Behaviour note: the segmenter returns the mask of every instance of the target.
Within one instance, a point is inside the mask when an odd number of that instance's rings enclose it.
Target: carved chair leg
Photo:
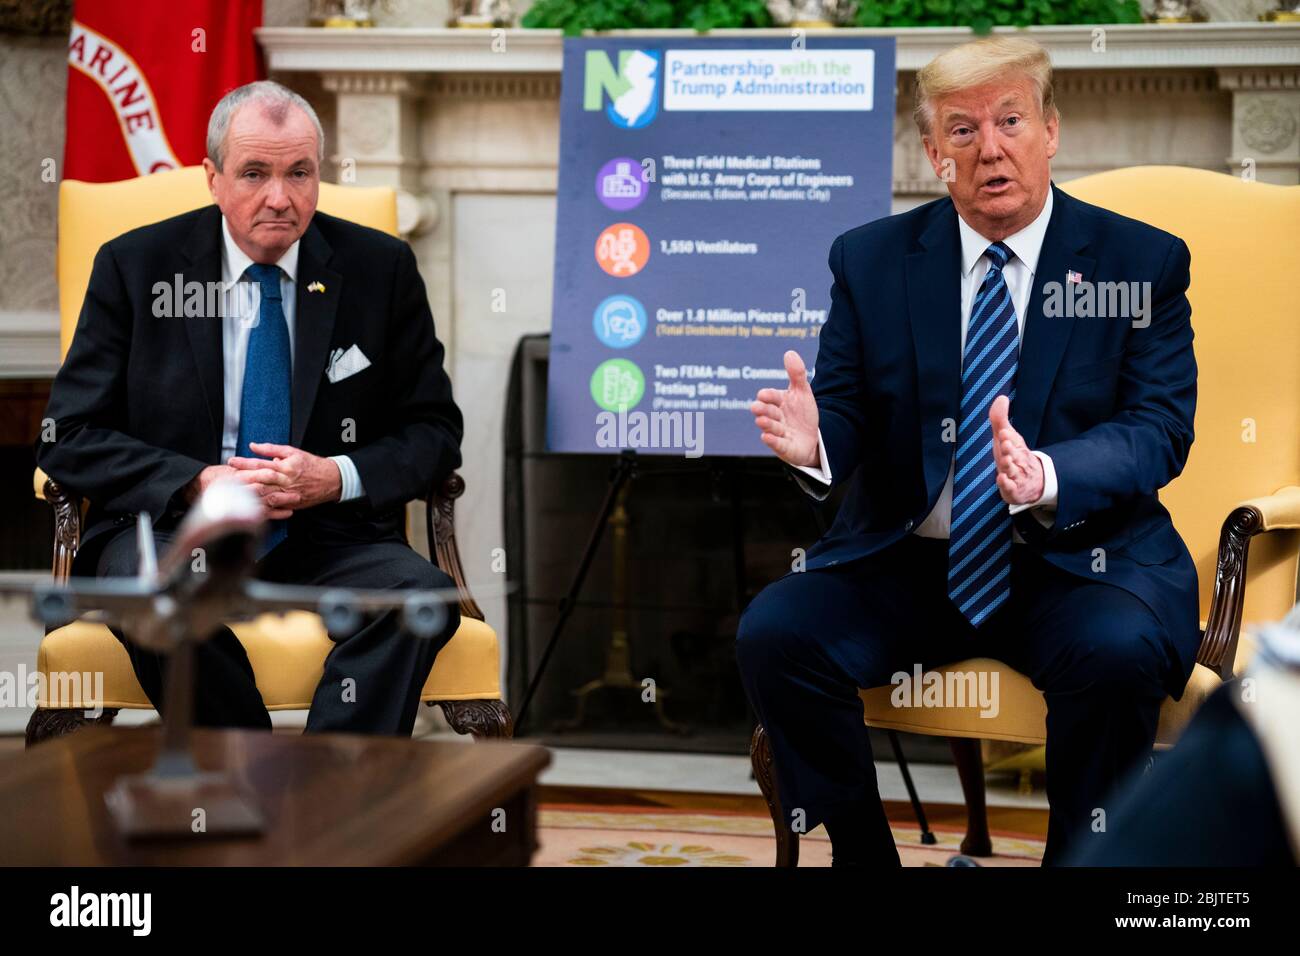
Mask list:
[[[513,716],[503,701],[492,699],[433,701],[428,703],[439,705],[453,730],[461,734],[472,734],[476,739],[509,738],[513,737]]]
[[[961,853],[968,856],[985,857],[993,855],[988,828],[986,806],[986,792],[980,744],[978,739],[952,737],[949,741],[958,772],[967,810],[967,832],[961,844]]]
[[[119,712],[119,708],[105,708],[99,718],[87,717],[84,709],[49,708],[37,708],[30,718],[26,729],[25,746],[29,748],[40,742],[69,734],[84,726],[94,724],[111,725]]]
[[[774,765],[770,740],[763,726],[759,724],[755,729],[751,742],[751,761],[754,777],[765,799],[773,822],[777,847],[775,864],[777,868],[797,867],[799,854],[799,836],[790,827],[781,808],[776,786]]]

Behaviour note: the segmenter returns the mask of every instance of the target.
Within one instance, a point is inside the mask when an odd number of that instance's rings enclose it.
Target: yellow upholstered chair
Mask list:
[[[1300,247],[1300,188],[1243,182],[1232,176],[1184,167],[1133,167],[1066,182],[1062,188],[1079,199],[1152,224],[1185,239],[1191,253],[1190,301],[1199,374],[1194,443],[1184,472],[1159,494],[1197,564],[1203,625],[1196,666],[1181,701],[1167,699],[1160,713],[1157,748],[1172,746],[1201,702],[1247,661],[1250,639],[1238,643],[1242,622],[1277,620],[1295,603],[1300,544],[1300,315],[1295,296],[1296,255]],[[983,719],[976,709],[892,707],[890,686],[863,690],[864,719],[873,728],[950,737],[968,808],[968,828],[962,851],[976,856],[990,853],[979,739],[1045,744],[1046,703],[1027,677],[993,659],[962,660],[940,671],[998,672],[999,714]],[[778,866],[797,864],[798,838],[784,825],[775,794],[770,746],[763,728],[758,727],[751,748],[755,772],[776,822]]]
[[[66,181],[60,187],[58,260],[61,324],[61,355],[66,355],[76,326],[95,254],[104,242],[130,229],[211,204],[202,167],[191,167],[126,181],[101,184]],[[453,729],[481,736],[510,736],[512,717],[501,699],[498,638],[467,590],[454,536],[453,502],[464,490],[463,480],[455,473],[427,495],[427,535],[437,564],[454,579],[460,591],[461,626],[437,657],[420,699],[441,705]],[[282,616],[269,615],[232,627],[247,651],[264,702],[271,711],[308,709],[332,644],[318,615],[304,611]],[[95,722],[111,722],[121,708],[153,709],[134,675],[127,653],[105,625],[77,621],[46,634],[38,650],[38,669],[44,674],[103,672],[104,715]],[[27,745],[71,730],[89,721],[83,713],[95,688],[64,681],[42,680],[36,709],[27,730]],[[321,183],[319,205],[321,211],[397,235],[396,197],[393,189],[350,187]],[[60,581],[68,576],[79,540],[83,501],[37,470],[34,491],[55,509],[54,577]]]

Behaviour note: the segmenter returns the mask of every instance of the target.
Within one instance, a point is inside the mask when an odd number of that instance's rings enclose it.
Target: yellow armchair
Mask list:
[[[1295,255],[1300,245],[1300,188],[1243,182],[1235,177],[1191,168],[1150,166],[1116,170],[1071,181],[1062,187],[1077,198],[1152,224],[1184,238],[1192,254],[1190,298],[1199,374],[1194,443],[1184,472],[1160,494],[1197,565],[1203,626],[1196,666],[1181,700],[1166,699],[1161,711],[1156,747],[1171,747],[1204,699],[1248,662],[1248,642],[1238,647],[1242,621],[1276,621],[1295,603],[1300,556],[1300,326],[1294,296]],[[873,728],[949,737],[967,805],[968,823],[962,851],[973,856],[990,854],[979,739],[1045,744],[1046,702],[1026,676],[995,660],[982,658],[959,661],[939,671],[997,672],[1001,699],[998,716],[986,719],[973,710],[892,707],[890,686],[861,690],[865,723]],[[777,866],[797,865],[798,838],[785,827],[775,791],[770,743],[761,725],[750,743],[754,771],[772,814],[777,833]]]
[[[513,731],[512,717],[501,698],[498,638],[468,591],[454,535],[454,501],[465,491],[462,478],[456,473],[428,492],[426,522],[431,553],[439,567],[454,579],[460,593],[461,625],[451,640],[439,653],[420,697],[427,705],[439,704],[453,729],[480,737],[509,737]],[[202,167],[190,167],[122,182],[97,184],[66,180],[60,187],[58,262],[61,327],[61,355],[66,355],[76,326],[95,254],[103,243],[128,230],[211,203]],[[37,653],[41,695],[27,729],[27,746],[91,722],[110,723],[121,709],[153,709],[135,677],[126,651],[105,625],[77,621],[46,634]],[[284,616],[267,615],[232,628],[247,652],[268,711],[308,709],[332,644],[318,615],[304,611]],[[322,182],[318,207],[325,212],[397,235],[396,196],[391,188],[345,187]],[[37,469],[34,479],[34,493],[49,502],[55,513],[53,573],[56,581],[68,578],[80,538],[83,501]],[[95,687],[78,682],[48,679],[53,674],[103,673],[103,701],[91,700]],[[84,711],[99,704],[105,711],[100,718],[87,718]]]

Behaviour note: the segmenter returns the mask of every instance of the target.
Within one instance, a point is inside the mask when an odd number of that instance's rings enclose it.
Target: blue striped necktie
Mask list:
[[[961,423],[958,430],[954,472],[949,553],[948,596],[972,625],[979,626],[1007,600],[1010,590],[1011,517],[997,486],[992,432],[987,415],[996,396],[1007,395],[1014,402],[1019,343],[1017,317],[1002,270],[1013,254],[1007,246],[997,241],[985,253],[991,263],[976,296],[968,326],[962,369]]]
[[[286,444],[290,442],[291,358],[288,326],[283,312],[280,282],[281,269],[276,265],[253,264],[244,273],[260,284],[259,317],[249,334],[242,387],[239,425],[236,455],[256,459],[250,447],[251,442]],[[258,555],[259,559],[287,537],[287,519],[270,521]]]

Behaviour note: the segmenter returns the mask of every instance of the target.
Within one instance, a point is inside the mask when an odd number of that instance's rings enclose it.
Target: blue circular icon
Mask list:
[[[610,94],[610,101],[606,106],[606,115],[615,126],[625,129],[638,129],[647,126],[655,117],[658,110],[661,52],[652,50],[632,50],[619,53],[616,77],[611,75],[594,81],[597,88],[607,92],[611,80],[615,80],[624,87],[617,95]],[[605,55],[605,64],[612,69],[613,65]],[[588,90],[592,88],[592,78],[588,77]]]
[[[647,321],[645,309],[634,297],[620,294],[608,297],[597,306],[593,318],[593,326],[599,341],[612,348],[627,348],[639,342],[646,331]]]

